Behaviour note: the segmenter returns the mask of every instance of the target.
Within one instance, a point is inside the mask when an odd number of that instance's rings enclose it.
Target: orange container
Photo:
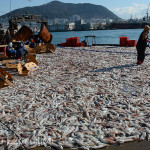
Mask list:
[[[4,52],[5,58],[7,56],[6,51],[6,47],[4,47]]]
[[[137,41],[138,40],[129,40],[128,42],[128,46],[131,47],[136,47]]]
[[[120,37],[120,46],[126,46],[124,47],[128,46],[128,43],[129,37]]]

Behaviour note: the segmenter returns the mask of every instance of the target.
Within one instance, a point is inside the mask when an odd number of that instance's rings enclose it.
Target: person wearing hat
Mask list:
[[[8,46],[6,48],[6,55],[9,57],[13,56],[13,58],[16,54],[16,50],[13,49],[13,45],[11,41]]]
[[[27,51],[26,48],[24,46],[24,42],[22,40],[19,44],[18,42],[18,45],[16,49],[17,53],[16,51],[16,58],[25,57],[27,54],[28,56],[29,51],[28,53],[28,49]]]
[[[6,32],[5,39],[6,37],[6,44],[10,44],[8,43],[12,42],[12,37],[9,30]]]
[[[145,58],[145,52],[147,45],[148,34],[149,32],[150,27],[147,25],[144,26],[144,31],[141,33],[136,46],[137,52],[137,65],[139,65],[143,63]]]

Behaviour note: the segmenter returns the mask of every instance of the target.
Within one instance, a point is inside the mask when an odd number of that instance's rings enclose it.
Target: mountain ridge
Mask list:
[[[94,18],[107,19],[107,18],[116,20],[120,19],[119,17],[105,7],[101,5],[97,5],[88,3],[80,3],[76,4],[72,3],[65,3],[58,1],[54,1],[38,6],[27,7],[21,8],[14,10],[10,13],[5,14],[0,17],[2,18],[9,17],[15,15],[21,15],[26,13],[37,15],[41,15],[50,19],[58,18],[62,19],[68,19],[72,16],[74,15],[78,15],[83,19],[90,19]]]

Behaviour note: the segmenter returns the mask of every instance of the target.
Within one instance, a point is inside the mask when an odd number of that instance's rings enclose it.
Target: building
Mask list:
[[[91,26],[90,23],[84,23],[84,21],[80,19],[80,20],[75,22],[75,30],[77,31],[86,30],[90,30]]]
[[[70,30],[70,31],[75,29],[75,23],[69,23],[68,26],[68,28],[66,29]]]
[[[89,23],[86,23],[82,24],[82,30],[85,30],[86,31],[91,29],[91,24]]]
[[[79,21],[75,21],[75,30],[80,31],[78,30],[82,30],[82,24],[80,19]]]
[[[73,23],[82,19],[81,18],[79,15],[72,15],[74,16],[70,17],[70,22]]]
[[[54,25],[49,25],[48,28],[49,31],[67,31],[67,25],[65,24],[56,24]]]

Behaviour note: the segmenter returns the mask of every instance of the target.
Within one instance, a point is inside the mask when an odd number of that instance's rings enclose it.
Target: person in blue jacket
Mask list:
[[[13,49],[13,45],[11,41],[8,46],[6,48],[6,54],[8,57],[12,57],[10,56],[14,57],[16,54],[16,50]]]
[[[28,49],[27,51],[26,48],[24,46],[24,42],[22,40],[18,45],[16,50],[17,52],[16,51],[16,56],[17,58],[24,57],[27,55],[28,55],[29,51],[28,53]]]

